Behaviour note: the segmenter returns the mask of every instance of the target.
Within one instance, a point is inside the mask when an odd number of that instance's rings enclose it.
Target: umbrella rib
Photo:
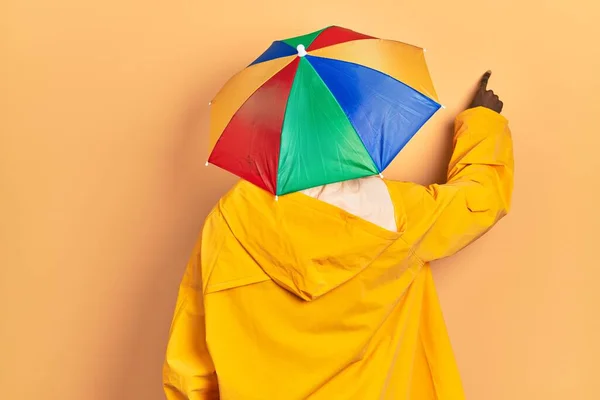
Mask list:
[[[358,133],[352,121],[349,117],[347,113],[327,86],[319,74],[315,71],[316,75],[324,86],[331,97],[343,113],[351,126],[363,147],[364,150],[371,160],[375,169],[377,173],[381,173],[373,157],[368,150],[362,138]],[[307,60],[310,64],[310,59],[308,56]],[[311,63],[311,67],[314,68]]]

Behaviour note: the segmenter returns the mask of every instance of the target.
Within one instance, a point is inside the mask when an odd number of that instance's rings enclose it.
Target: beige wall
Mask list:
[[[464,106],[479,74],[491,67],[494,71],[492,85],[504,98],[516,142],[517,178],[513,213],[482,241],[435,267],[439,290],[469,400],[600,399],[599,372],[600,302],[598,248],[600,163],[598,122],[600,75],[598,5],[590,0],[505,1],[473,0],[438,1],[374,0],[318,1],[149,1],[3,0],[0,4],[0,395],[2,399],[96,400],[161,399],[160,368],[177,287],[186,258],[206,213],[234,180],[227,174],[204,166],[207,144],[207,103],[229,76],[260,53],[272,39],[300,34],[334,23],[375,35],[399,39],[427,47],[429,63],[441,98],[448,106],[413,141],[386,175],[426,183],[440,178],[448,153],[450,121]]]

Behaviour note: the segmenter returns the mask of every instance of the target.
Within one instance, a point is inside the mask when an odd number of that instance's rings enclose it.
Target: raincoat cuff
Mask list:
[[[495,137],[499,134],[502,138],[506,135],[510,138],[510,130],[508,129],[508,120],[497,112],[483,107],[476,107],[478,108],[469,109],[460,114],[457,117],[455,124],[455,131],[454,140],[464,139],[463,140],[477,141],[486,137]]]
[[[457,116],[457,120],[461,121],[472,117],[476,117],[489,119],[493,121],[500,122],[506,124],[509,122],[504,116],[497,112],[485,107],[479,106],[480,107],[471,108],[464,111]]]

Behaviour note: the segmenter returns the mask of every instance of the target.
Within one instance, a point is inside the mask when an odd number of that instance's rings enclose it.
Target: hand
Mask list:
[[[503,103],[496,94],[492,91],[487,89],[488,82],[490,78],[492,73],[491,71],[487,71],[481,79],[479,87],[471,104],[469,108],[484,107],[492,110],[500,114],[503,108]]]

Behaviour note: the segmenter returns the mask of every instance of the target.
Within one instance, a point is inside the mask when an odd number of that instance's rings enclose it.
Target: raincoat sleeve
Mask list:
[[[483,235],[509,211],[513,187],[513,147],[508,122],[503,116],[489,109],[480,107],[468,110],[458,116],[455,123],[454,146],[448,169],[447,183],[440,185],[435,184],[427,187],[415,184],[409,189],[411,196],[403,196],[407,201],[407,214],[411,221],[415,253],[426,262],[452,255]]]
[[[197,243],[188,264],[180,286],[174,317],[172,322],[163,370],[163,385],[167,400],[198,400],[219,399],[219,393],[215,368],[207,348],[205,333],[205,317],[203,293],[202,274],[200,262],[201,238]]]

